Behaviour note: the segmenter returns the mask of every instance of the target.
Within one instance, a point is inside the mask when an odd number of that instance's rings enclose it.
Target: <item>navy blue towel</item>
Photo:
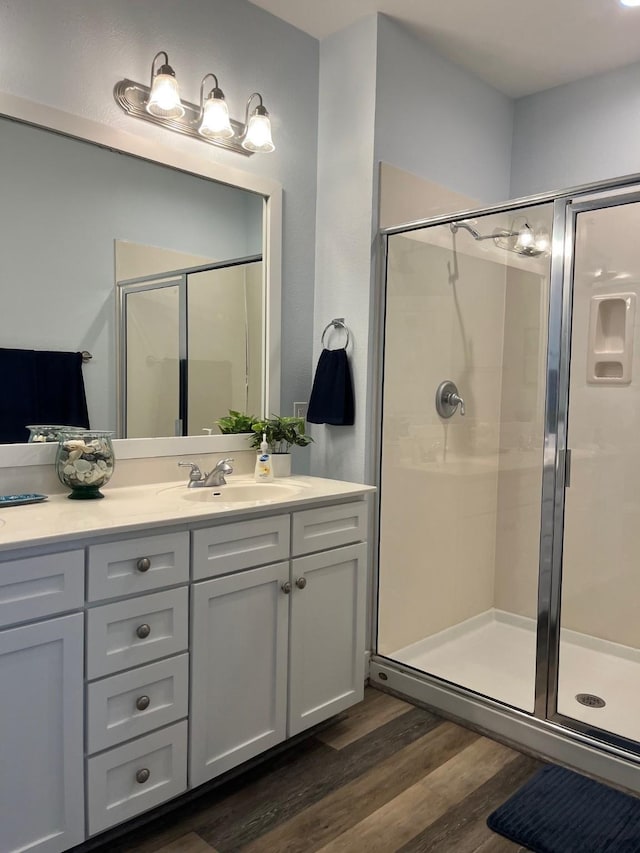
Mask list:
[[[311,423],[338,425],[353,425],[355,412],[353,389],[349,362],[345,348],[331,350],[324,349],[319,358],[314,379],[307,415],[307,421]]]
[[[83,427],[90,427],[82,371],[82,355],[78,352],[41,351],[0,348],[0,443],[14,443],[27,441],[29,433],[26,424],[59,424]]]
[[[557,766],[549,766],[540,771],[514,795],[488,817],[487,823],[490,828],[534,853],[640,853],[640,800],[576,773]]]

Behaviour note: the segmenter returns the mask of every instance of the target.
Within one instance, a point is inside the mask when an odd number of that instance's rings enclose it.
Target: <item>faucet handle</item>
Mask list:
[[[228,464],[234,461],[234,457],[227,457],[229,458],[224,458],[217,461],[215,467],[221,466],[227,464]]]
[[[179,467],[190,467],[189,481],[196,482],[202,479],[202,473],[198,465],[194,463],[187,461],[181,461],[177,463]]]

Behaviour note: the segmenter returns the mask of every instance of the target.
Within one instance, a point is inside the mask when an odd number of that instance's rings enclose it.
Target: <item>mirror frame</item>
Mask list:
[[[262,195],[264,202],[263,229],[264,298],[265,336],[263,349],[265,356],[265,412],[280,411],[281,345],[282,187],[279,182],[210,160],[211,153],[208,148],[204,154],[184,152],[163,143],[73,114],[0,91],[0,116],[158,164],[200,177]],[[229,443],[246,448],[246,439],[220,435],[130,439],[119,439],[115,441],[117,458],[135,458],[216,452],[231,448]],[[0,467],[46,464],[52,461],[54,445],[0,445]]]

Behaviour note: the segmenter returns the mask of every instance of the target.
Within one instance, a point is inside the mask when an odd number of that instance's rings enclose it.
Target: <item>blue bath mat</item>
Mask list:
[[[536,853],[640,853],[640,799],[623,793],[563,768],[551,766],[540,771],[507,801],[489,816],[487,823],[492,830]]]

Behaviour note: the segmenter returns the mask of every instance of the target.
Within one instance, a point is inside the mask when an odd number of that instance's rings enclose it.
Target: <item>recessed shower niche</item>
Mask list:
[[[636,293],[625,293],[597,295],[591,297],[589,327],[589,346],[587,362],[587,383],[592,384],[629,384],[631,380],[633,348],[633,331],[635,319]]]

